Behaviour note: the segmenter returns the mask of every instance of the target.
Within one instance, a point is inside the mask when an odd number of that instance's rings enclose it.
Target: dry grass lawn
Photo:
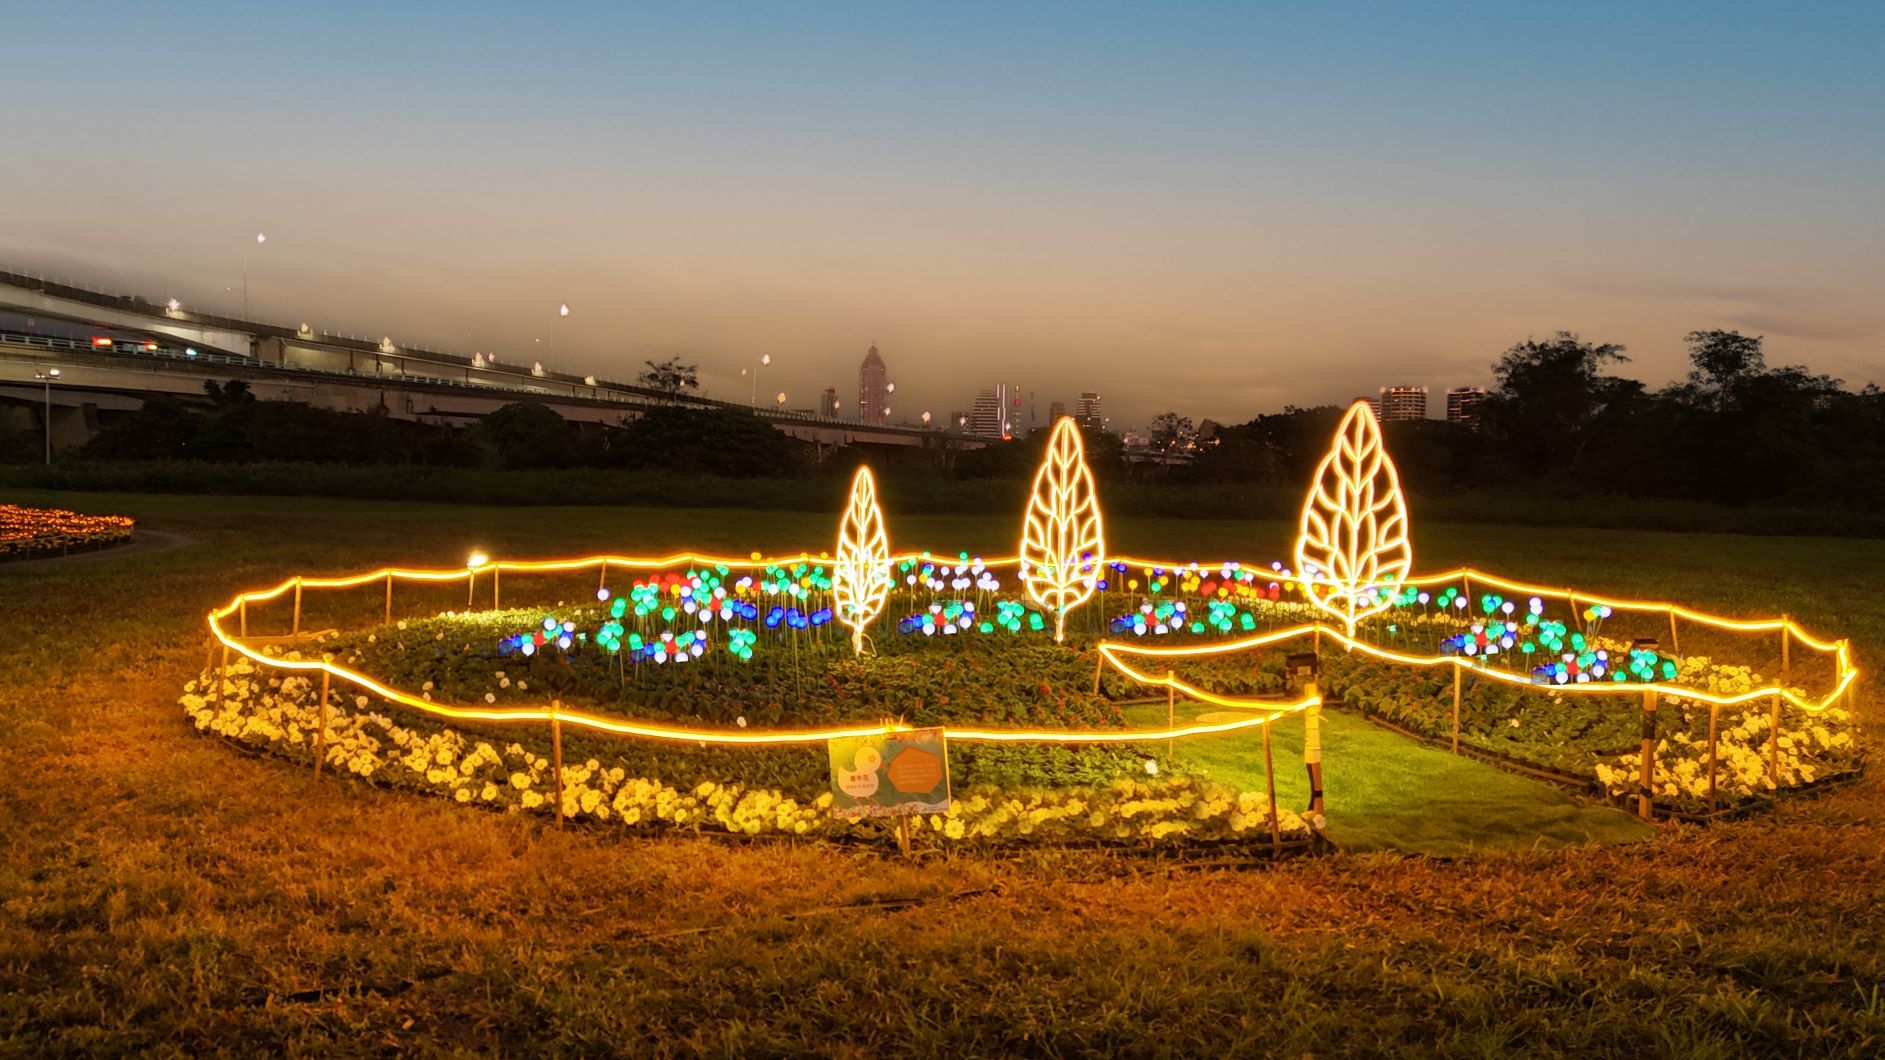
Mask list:
[[[192,548],[41,568],[0,568],[0,1051],[12,1053],[438,1053],[951,1055],[1508,1053],[1877,1055],[1885,1046],[1885,793],[1876,775],[1830,795],[1787,802],[1779,815],[1706,829],[1663,825],[1650,843],[1439,861],[1388,854],[1346,854],[1250,866],[1066,850],[899,859],[868,848],[704,838],[637,839],[491,814],[310,773],[193,733],[175,702],[180,686],[204,660],[201,614],[235,590],[293,573],[359,570],[387,561],[453,564],[477,546],[511,557],[678,544],[738,548],[823,545],[833,520],[791,513],[457,508],[323,501],[22,494],[12,500],[134,513],[144,525],[194,536]],[[1852,635],[1863,665],[1885,659],[1885,543],[1415,525],[1424,568],[1471,559],[1500,572],[1616,592],[1658,592],[1734,614],[1788,610],[1821,631]],[[1282,524],[1118,521],[1121,547],[1201,556],[1280,557],[1288,530]],[[892,517],[896,541],[999,551],[1013,528],[988,519]]]

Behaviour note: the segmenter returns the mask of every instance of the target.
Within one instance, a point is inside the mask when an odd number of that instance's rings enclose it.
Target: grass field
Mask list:
[[[1444,779],[1466,765],[1335,716],[1327,728],[1332,832],[1349,850],[1269,867],[1069,849],[900,858],[834,845],[697,838],[625,839],[312,776],[189,731],[175,699],[202,659],[201,614],[235,590],[297,572],[347,572],[388,562],[453,565],[476,547],[509,557],[683,544],[733,549],[825,546],[835,519],[821,515],[592,508],[495,509],[320,500],[19,493],[8,501],[133,514],[144,527],[193,536],[186,549],[0,571],[0,723],[9,766],[0,785],[0,1047],[10,1052],[645,1052],[732,1054],[1440,1053],[1876,1054],[1885,1042],[1884,794],[1876,777],[1756,819],[1704,829],[1659,825],[1647,842],[1575,847],[1577,804],[1536,849],[1438,859],[1367,850],[1437,832],[1434,853],[1463,853],[1452,818],[1496,812],[1499,793]],[[1885,542],[1415,525],[1421,568],[1471,561],[1510,575],[1616,593],[1664,594],[1726,614],[1790,612],[1818,631],[1852,636],[1862,667],[1885,656]],[[1279,522],[1115,522],[1117,548],[1203,557],[1281,558],[1291,528]],[[890,513],[894,543],[1003,552],[1016,535],[1008,520]],[[1429,814],[1394,793],[1437,776]],[[1214,769],[1244,768],[1235,754],[1200,745]],[[1520,801],[1543,789],[1493,773]],[[1278,740],[1279,778],[1295,784],[1289,750]]]

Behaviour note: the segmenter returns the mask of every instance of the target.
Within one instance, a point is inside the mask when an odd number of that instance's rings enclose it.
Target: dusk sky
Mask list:
[[[1481,384],[1506,345],[1563,329],[1630,346],[1633,375],[1658,385],[1684,373],[1683,332],[1721,326],[1767,335],[1770,361],[1802,362],[1855,384],[1885,377],[1885,4],[1347,5],[777,5],[647,8],[597,4],[68,4],[15,5],[6,18],[7,149],[58,164],[5,165],[0,265],[235,313],[246,256],[253,316],[627,379],[650,357],[697,361],[710,394],[745,397],[738,368],[773,354],[761,386],[806,407],[826,383],[855,399],[857,363],[874,340],[898,385],[894,417],[967,408],[977,386],[1012,379],[1046,405],[1098,389],[1117,428],[1167,409],[1232,423],[1290,404],[1337,402],[1388,383]]]

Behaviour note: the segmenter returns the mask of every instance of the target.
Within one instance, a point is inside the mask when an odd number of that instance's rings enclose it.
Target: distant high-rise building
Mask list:
[[[1446,392],[1446,418],[1448,422],[1472,427],[1477,425],[1479,415],[1478,407],[1485,398],[1486,394],[1485,388],[1480,386],[1462,386],[1449,388]]]
[[[1064,402],[1056,400],[1050,403],[1049,418],[1050,423],[1057,424],[1060,419],[1064,418],[1067,414],[1066,406]]]
[[[1013,384],[999,383],[979,391],[970,415],[969,431],[982,437],[1008,439],[1016,436],[1016,424],[1021,408],[1021,397],[1018,387]]]
[[[1106,423],[1102,408],[1101,394],[1094,392],[1083,392],[1078,398],[1075,408],[1075,419],[1084,428],[1096,431],[1105,429]]]
[[[972,421],[972,412],[961,410],[951,411],[948,421],[945,426],[952,430],[966,430]]]
[[[821,399],[820,414],[827,418],[837,418],[840,408],[840,403],[835,386],[828,386],[824,389]]]
[[[1420,420],[1426,418],[1427,387],[1403,386],[1382,387],[1376,408],[1378,421],[1385,422]]]
[[[1372,397],[1358,396],[1350,402],[1365,402],[1369,407],[1377,423],[1381,422],[1382,410],[1382,402],[1380,397]]]
[[[858,414],[861,422],[869,424],[885,424],[888,419],[886,411],[889,404],[887,368],[876,347],[871,345],[860,367],[859,378]]]

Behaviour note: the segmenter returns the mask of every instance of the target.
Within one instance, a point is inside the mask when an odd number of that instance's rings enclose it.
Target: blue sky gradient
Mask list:
[[[1290,404],[1338,401],[1387,383],[1485,383],[1490,363],[1512,341],[1565,328],[1632,346],[1634,372],[1654,385],[1682,374],[1682,332],[1721,325],[1768,335],[1771,360],[1799,361],[1857,383],[1884,376],[1885,4],[854,5],[370,4],[69,4],[9,11],[4,73],[12,107],[0,263],[231,310],[246,257],[255,315],[615,375],[671,354],[698,361],[715,392],[734,397],[740,365],[772,352],[766,383],[804,406],[828,382],[853,392],[857,359],[877,341],[909,414],[966,407],[975,387],[1008,377],[1048,402],[1099,389],[1127,426],[1167,408],[1233,422]],[[551,334],[556,303],[576,311]]]

